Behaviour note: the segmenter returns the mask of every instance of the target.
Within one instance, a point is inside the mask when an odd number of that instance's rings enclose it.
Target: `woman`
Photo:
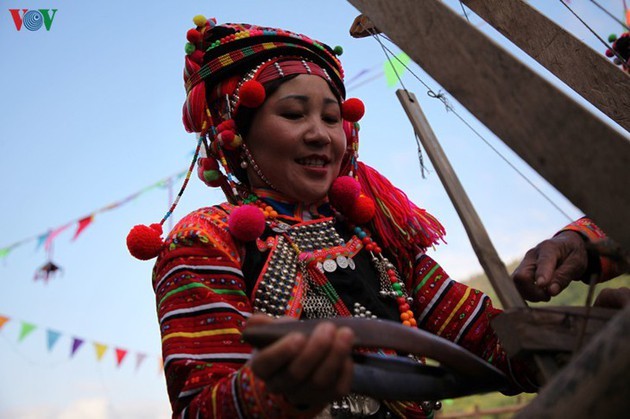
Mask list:
[[[364,109],[360,100],[345,98],[342,68],[335,50],[308,37],[279,29],[235,24],[219,25],[198,15],[194,20],[197,27],[189,31],[185,72],[187,99],[184,108],[184,123],[188,131],[198,132],[207,155],[199,160],[198,174],[208,185],[223,188],[229,202],[192,212],[177,224],[164,243],[160,241],[161,225],[134,228],[127,241],[132,254],[145,260],[158,255],[153,278],[162,337],[165,373],[174,417],[285,417],[347,414],[339,406],[355,405],[353,414],[378,417],[422,417],[433,414],[415,403],[382,402],[349,395],[352,373],[351,348],[354,336],[350,330],[323,322],[310,337],[292,333],[258,352],[240,340],[246,324],[270,322],[279,317],[302,318],[327,318],[339,316],[378,317],[421,328],[453,341],[489,361],[512,376],[516,391],[532,389],[520,364],[509,362],[488,322],[499,313],[484,295],[451,280],[435,261],[424,254],[424,249],[438,242],[444,233],[441,225],[373,169],[357,161],[358,123]]]

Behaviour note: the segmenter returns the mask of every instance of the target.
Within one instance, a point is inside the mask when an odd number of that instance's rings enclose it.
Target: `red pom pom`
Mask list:
[[[187,32],[186,36],[187,40],[192,44],[197,44],[201,42],[202,40],[202,34],[196,29],[191,29]]]
[[[159,253],[163,245],[163,242],[161,238],[162,232],[162,225],[158,223],[154,223],[148,227],[145,225],[137,225],[132,228],[127,237],[127,246],[131,255],[141,260],[148,260],[156,257]]]
[[[194,62],[200,65],[203,64],[203,59],[204,55],[203,51],[199,50],[196,50],[187,56]]]
[[[233,119],[229,119],[220,123],[216,128],[218,133],[228,130],[234,131],[236,127],[235,125],[235,121]]]
[[[361,186],[357,180],[349,176],[340,176],[334,180],[328,193],[330,203],[341,212],[345,212],[351,209],[354,205],[361,192]]]
[[[265,91],[263,85],[257,81],[251,80],[244,83],[241,87],[238,94],[239,96],[239,104],[245,106],[249,108],[256,108],[262,105],[265,99]]]
[[[241,241],[246,242],[253,241],[260,236],[261,236],[265,229],[265,218],[261,209],[254,205],[245,205],[236,208],[232,211],[229,217],[228,224],[230,232],[234,237]]]
[[[356,122],[360,120],[363,116],[365,112],[365,107],[363,103],[360,99],[354,98],[350,98],[343,102],[342,107],[342,117],[346,120],[352,122]]]
[[[350,210],[347,215],[350,220],[351,221],[356,224],[365,224],[369,222],[374,217],[375,213],[375,204],[373,200],[369,197],[363,194],[361,194],[357,199],[354,206]]]

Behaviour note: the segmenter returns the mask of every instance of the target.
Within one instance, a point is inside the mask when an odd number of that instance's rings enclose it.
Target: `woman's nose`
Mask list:
[[[330,143],[331,139],[326,124],[318,117],[317,120],[313,120],[309,121],[309,126],[304,136],[304,141],[311,144],[324,145]]]

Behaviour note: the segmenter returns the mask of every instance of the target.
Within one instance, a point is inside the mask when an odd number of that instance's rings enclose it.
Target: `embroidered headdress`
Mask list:
[[[208,185],[222,188],[228,200],[237,205],[247,204],[249,188],[239,161],[250,160],[239,130],[239,114],[243,108],[256,109],[265,101],[265,86],[273,81],[294,75],[309,74],[318,76],[327,81],[340,103],[347,143],[347,148],[339,175],[329,194],[332,204],[344,213],[355,225],[371,221],[374,230],[382,240],[383,247],[391,249],[400,263],[408,266],[418,250],[436,244],[444,232],[442,226],[430,215],[407,199],[406,195],[371,167],[357,161],[358,147],[358,121],[364,114],[364,104],[358,99],[345,99],[344,72],[338,57],[343,52],[340,47],[331,48],[325,44],[303,35],[280,29],[233,23],[217,24],[215,20],[197,16],[193,19],[196,27],[188,31],[184,75],[186,98],[183,108],[183,122],[187,131],[200,134],[195,160],[200,150],[203,156],[198,159],[198,175]],[[161,248],[161,226],[176,205],[177,201],[159,224],[134,227],[127,240],[131,254],[141,259],[149,259],[156,256]],[[179,197],[190,176],[190,170]]]

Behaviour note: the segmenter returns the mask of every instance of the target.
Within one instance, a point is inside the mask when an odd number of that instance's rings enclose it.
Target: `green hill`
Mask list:
[[[488,393],[490,394],[471,396],[453,400],[443,400],[443,409],[437,413],[436,418],[445,418],[468,417],[491,419],[510,418],[514,416],[514,412],[502,413],[475,414],[474,412],[483,412],[489,410],[496,412],[507,406],[523,405],[536,396],[532,394],[527,394],[510,397],[497,393]],[[531,304],[535,306],[549,305],[558,306],[562,305],[579,306],[585,305],[588,291],[588,286],[580,282],[573,282],[569,287],[549,302]],[[502,307],[486,275],[480,274],[473,276],[465,281],[467,285],[480,290],[490,296],[495,306]],[[630,275],[625,275],[596,286],[595,297],[602,288],[630,287]],[[518,265],[518,261],[508,264],[508,270],[511,274]]]

